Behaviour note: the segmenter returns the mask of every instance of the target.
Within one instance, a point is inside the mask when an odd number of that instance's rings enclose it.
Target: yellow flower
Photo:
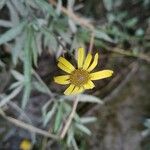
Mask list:
[[[111,75],[112,77],[113,71],[111,70],[104,70],[92,73],[91,72],[96,66],[98,62],[98,53],[95,54],[93,62],[92,61],[92,57],[91,53],[88,53],[85,59],[85,51],[83,48],[79,48],[78,50],[77,61],[77,65],[78,65],[77,69],[68,61],[65,58],[61,57],[58,58],[58,67],[69,74],[65,75],[63,75],[54,77],[54,81],[59,84],[66,85],[66,84],[70,84],[68,88],[65,90],[64,94],[66,95],[77,94],[82,92],[87,89],[91,89],[95,87],[94,82],[93,84],[92,80],[96,80],[110,77]]]
[[[25,139],[20,143],[20,149],[23,150],[31,150],[32,146],[31,142],[29,140]]]

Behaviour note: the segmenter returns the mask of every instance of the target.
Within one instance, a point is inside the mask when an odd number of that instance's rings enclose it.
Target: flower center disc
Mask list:
[[[71,73],[70,80],[70,82],[76,86],[81,86],[88,82],[89,78],[89,73],[87,71],[80,69],[78,69],[74,71]]]

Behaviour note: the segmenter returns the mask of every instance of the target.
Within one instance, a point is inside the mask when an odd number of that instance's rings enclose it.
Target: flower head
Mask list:
[[[91,53],[88,53],[85,59],[85,51],[83,48],[79,48],[78,50],[77,61],[77,68],[76,68],[68,61],[63,57],[59,57],[58,60],[58,67],[67,73],[68,73],[67,75],[63,75],[54,77],[54,81],[59,84],[66,85],[66,84],[70,84],[64,93],[66,95],[77,94],[82,92],[87,89],[91,89],[95,87],[94,83],[91,81],[110,77],[111,75],[112,77],[113,71],[111,70],[104,70],[92,73],[91,72],[96,66],[98,62],[98,53],[95,54],[93,61],[92,62],[92,57]]]
[[[20,147],[20,149],[23,150],[31,150],[32,146],[31,142],[29,140],[25,139],[21,142]]]

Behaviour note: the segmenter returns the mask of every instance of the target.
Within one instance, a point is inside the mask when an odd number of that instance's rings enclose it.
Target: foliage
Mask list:
[[[48,51],[49,55],[56,58],[65,53],[68,53],[71,58],[78,47],[82,46],[87,48],[90,44],[94,44],[97,47],[103,48],[105,52],[108,51],[121,54],[124,56],[133,56],[144,60],[149,61],[149,58],[140,56],[144,54],[150,46],[149,42],[146,37],[146,32],[142,26],[138,27],[139,18],[133,14],[130,17],[128,11],[118,10],[119,6],[123,4],[123,0],[109,0],[104,0],[99,3],[103,3],[106,10],[106,25],[96,24],[92,30],[86,24],[92,24],[89,18],[86,19],[81,17],[86,25],[82,24],[79,16],[75,19],[67,13],[63,12],[61,8],[65,8],[62,0],[60,0],[54,5],[51,0],[0,0],[0,12],[6,14],[3,12],[8,11],[8,17],[7,15],[3,17],[5,19],[0,19],[0,51],[8,51],[11,57],[9,69],[11,73],[11,77],[12,81],[7,85],[9,89],[3,90],[0,96],[0,109],[4,110],[5,106],[9,106],[9,103],[19,97],[18,107],[25,113],[27,108],[32,100],[32,93],[36,91],[37,92],[48,96],[48,100],[45,100],[45,104],[41,108],[40,112],[41,112],[40,120],[42,120],[42,126],[46,129],[50,127],[51,132],[59,135],[64,125],[64,120],[66,120],[72,109],[72,104],[74,97],[60,95],[54,90],[52,82],[50,86],[37,74],[36,70],[39,66],[38,61],[42,54],[46,51]],[[82,133],[89,135],[92,133],[86,125],[86,124],[95,122],[96,118],[92,116],[84,117],[76,112],[74,119],[68,131],[66,139],[64,139],[68,147],[74,147],[74,149],[78,149],[76,138],[78,136],[82,136]],[[103,104],[103,101],[98,97],[86,94],[81,94],[79,101],[81,103],[92,103]],[[72,13],[76,5],[74,0],[68,0],[67,9],[66,9],[69,13],[75,15]],[[6,70],[7,62],[0,57],[0,71]],[[145,0],[146,1],[141,2],[143,9],[147,9],[149,2]],[[92,33],[94,36],[94,43],[90,43]],[[120,47],[121,44],[121,51],[116,51],[114,47]],[[87,7],[85,14],[90,12]],[[123,49],[130,49],[127,52]],[[48,68],[53,66],[43,66]],[[123,45],[126,43],[127,47]],[[148,19],[146,21],[148,24]]]

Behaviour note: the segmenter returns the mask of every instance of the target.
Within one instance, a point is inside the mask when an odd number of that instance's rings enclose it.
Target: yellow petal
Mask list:
[[[63,64],[59,62],[58,65],[59,68],[68,73],[69,73],[73,72],[67,67]]]
[[[71,84],[65,91],[64,94],[66,95],[70,95],[73,90],[75,86],[76,85]]]
[[[71,94],[78,94],[83,92],[84,90],[84,88],[82,87],[75,87],[75,88]]]
[[[84,90],[83,86],[82,88],[81,86],[78,91],[78,93],[82,93]]]
[[[78,93],[79,89],[78,85],[77,87],[76,85],[75,87],[71,94],[73,94],[73,95]]]
[[[85,70],[89,67],[90,63],[91,63],[92,57],[91,53],[88,53],[87,57],[86,57],[83,67],[84,71]]]
[[[112,70],[104,70],[100,71],[93,73],[90,74],[91,80],[96,80],[106,78],[112,76],[113,72]]]
[[[91,71],[95,68],[98,62],[98,53],[96,53],[94,57],[94,61],[93,62],[87,70],[90,72]]]
[[[68,80],[70,77],[70,75],[61,75],[63,76],[58,76],[54,77],[54,81],[59,84],[64,84],[62,85],[66,84],[69,84],[71,82]]]
[[[90,80],[84,85],[85,90],[86,89],[91,89],[95,87],[94,83]]]
[[[68,70],[74,71],[76,69],[74,67],[69,61],[62,57],[59,57],[58,61],[68,68],[70,69]]]
[[[79,48],[78,50],[78,54],[77,58],[78,62],[78,68],[82,68],[83,63],[84,59],[84,57],[85,53],[84,48]]]

